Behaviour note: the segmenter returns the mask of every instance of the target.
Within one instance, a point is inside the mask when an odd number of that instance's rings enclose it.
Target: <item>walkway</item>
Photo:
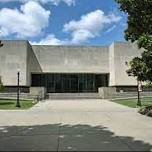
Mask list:
[[[26,111],[0,111],[0,151],[7,150],[22,150],[29,151],[27,150],[44,151],[52,150],[55,151],[123,151],[148,151],[152,150],[152,119],[138,114],[136,109],[132,109],[106,100],[50,100],[40,103],[31,109]]]

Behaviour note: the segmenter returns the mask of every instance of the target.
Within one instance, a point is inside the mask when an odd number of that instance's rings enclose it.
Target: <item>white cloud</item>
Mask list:
[[[14,34],[21,37],[30,37],[35,36],[41,33],[44,28],[48,26],[48,22],[50,14],[51,14],[50,11],[45,10],[41,5],[36,2],[32,1],[28,2],[23,5],[21,5],[20,10],[16,9],[14,9],[4,8],[0,10],[0,35],[3,36],[7,36],[11,34]]]
[[[114,29],[118,26],[114,25],[108,29],[105,33],[109,33],[114,30]]]
[[[62,45],[66,42],[60,40],[56,38],[54,34],[51,34],[49,35],[45,38],[38,42],[31,42],[32,45]]]
[[[82,29],[78,30],[77,30],[72,33],[72,38],[71,43],[73,44],[77,44],[82,43],[86,41],[90,38],[94,38],[95,36],[95,35],[91,33],[91,32],[87,30],[82,30],[84,29],[80,30]]]
[[[100,35],[101,32],[106,25],[109,25],[113,23],[119,22],[121,18],[120,16],[116,16],[116,15],[112,13],[106,16],[102,10],[97,10],[95,11],[94,11],[82,16],[78,21],[73,20],[68,23],[64,25],[63,31],[66,32],[72,32],[72,38],[71,42],[76,44],[79,43],[87,41],[89,38],[93,38]]]
[[[59,5],[60,2],[64,2],[69,6],[75,5],[75,0],[45,0],[52,3],[55,5]],[[41,1],[43,0],[39,0]]]
[[[69,35],[70,33],[71,38],[69,39],[65,39],[61,40],[57,38],[56,37],[54,34],[50,34],[45,38],[38,42],[31,42],[32,44],[43,45],[71,45],[80,44],[86,42],[91,38],[94,38],[100,35],[103,29],[108,25],[108,26],[112,24],[113,23],[119,22],[121,20],[121,16],[117,16],[113,13],[108,14],[110,15],[105,15],[103,11],[99,10],[95,10],[97,11],[94,11],[82,16],[78,21],[73,20],[63,26],[63,30],[64,32],[68,32]]]
[[[0,0],[0,2],[19,2],[23,3],[31,1],[39,2],[45,4],[46,3],[50,3],[54,5],[59,5],[60,2],[65,2],[68,6],[75,5],[75,0]]]
[[[2,27],[0,27],[0,37],[4,37],[8,35],[9,35],[8,30],[6,28]]]

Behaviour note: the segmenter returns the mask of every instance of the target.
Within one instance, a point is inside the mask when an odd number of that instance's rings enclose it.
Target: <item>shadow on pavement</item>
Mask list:
[[[131,137],[120,136],[116,136],[113,132],[109,131],[108,128],[101,126],[79,125],[73,125],[52,124],[48,125],[26,126],[0,127],[0,151],[56,151],[148,151],[152,150],[152,145],[145,143],[142,141],[135,140]]]

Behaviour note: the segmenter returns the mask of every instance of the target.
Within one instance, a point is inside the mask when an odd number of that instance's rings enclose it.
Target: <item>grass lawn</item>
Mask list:
[[[33,100],[20,100],[21,108],[16,107],[16,100],[4,99],[0,99],[0,111],[1,109],[5,110],[3,109],[7,110],[11,110],[24,109],[28,109],[32,107],[32,106],[36,104],[37,103],[33,103]]]
[[[137,99],[115,99],[117,100],[112,100],[113,102],[127,106],[132,108],[136,108],[137,106]],[[152,97],[144,97],[146,98],[141,98],[142,107],[148,106],[152,105]]]

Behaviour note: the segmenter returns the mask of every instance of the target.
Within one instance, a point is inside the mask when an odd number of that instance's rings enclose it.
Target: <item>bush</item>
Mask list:
[[[141,114],[146,115],[152,117],[152,104],[151,106],[145,107],[140,109],[139,112]]]

